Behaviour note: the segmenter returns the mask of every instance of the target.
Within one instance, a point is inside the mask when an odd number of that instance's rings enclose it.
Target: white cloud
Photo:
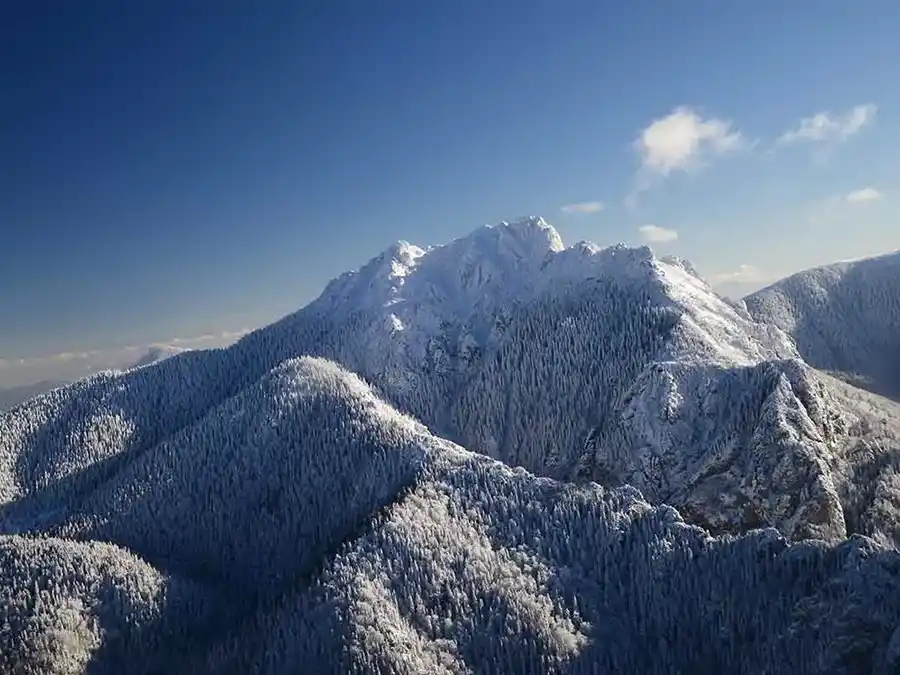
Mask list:
[[[595,213],[603,210],[605,207],[604,203],[599,201],[589,201],[587,202],[575,203],[562,206],[560,209],[563,213],[570,214],[584,214]]]
[[[853,191],[846,195],[845,200],[848,202],[856,204],[871,202],[883,199],[885,194],[875,188],[870,186]]]
[[[651,224],[640,226],[639,231],[642,240],[649,243],[664,243],[674,241],[678,239],[678,234],[676,230],[666,228]]]
[[[716,274],[709,278],[710,283],[716,292],[722,296],[736,300],[745,297],[749,294],[763,288],[774,280],[773,276],[750,264],[740,264],[737,268],[730,271]]]
[[[845,194],[837,194],[811,201],[807,207],[807,219],[809,223],[817,225],[829,222],[838,222],[844,219],[854,217],[853,211],[877,201],[885,199],[886,195],[874,187],[869,186],[855,190]]]
[[[37,357],[0,359],[0,387],[16,386],[46,380],[71,381],[102,370],[127,368],[144,359],[151,350],[167,354],[173,354],[191,349],[203,349],[228,345],[247,333],[249,329],[238,330],[185,338],[173,338],[165,342],[77,352],[63,352]]]
[[[690,172],[707,165],[712,158],[751,147],[741,132],[734,128],[731,121],[715,118],[705,118],[693,108],[682,106],[676,108],[669,114],[655,120],[642,130],[632,144],[641,161],[641,165],[631,190],[624,200],[627,209],[635,209],[639,195],[652,187],[653,183],[677,171]]]
[[[820,112],[810,117],[801,119],[799,126],[786,132],[775,141],[779,145],[790,145],[798,143],[836,143],[848,139],[873,122],[877,113],[877,106],[873,104],[865,104],[857,106],[843,114],[835,115],[829,112]]]
[[[234,331],[226,331],[216,334],[206,334],[198,336],[185,338],[176,337],[172,338],[162,345],[187,345],[191,348],[197,349],[208,348],[212,346],[220,346],[234,341],[250,332],[247,328]],[[159,346],[159,343],[149,346]]]
[[[729,272],[721,273],[714,275],[712,279],[712,284],[733,283],[757,283],[766,281],[766,276],[761,270],[754,266],[749,264],[740,264],[737,269]]]
[[[741,133],[734,129],[730,121],[713,118],[704,118],[690,107],[678,107],[666,116],[655,120],[641,132],[633,144],[641,158],[643,170],[665,176],[676,170],[686,171],[699,166],[710,157],[738,150],[747,145]]]

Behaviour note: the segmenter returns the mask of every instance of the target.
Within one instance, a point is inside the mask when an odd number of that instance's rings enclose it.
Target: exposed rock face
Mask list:
[[[810,386],[825,394],[825,387],[797,362],[768,362],[756,366],[726,370],[714,367],[680,364],[659,364],[645,372],[626,396],[616,416],[622,426],[599,429],[592,439],[597,473],[637,487],[652,501],[673,504],[689,519],[715,532],[737,532],[768,525],[776,526],[790,538],[842,538],[847,535],[842,509],[832,476],[835,440],[843,420],[825,412],[820,397],[809,398]]]

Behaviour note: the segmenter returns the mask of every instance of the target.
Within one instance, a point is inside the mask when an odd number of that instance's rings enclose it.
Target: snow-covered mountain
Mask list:
[[[777,326],[791,335],[804,359],[814,367],[830,371],[859,386],[900,400],[900,259],[900,251],[893,254],[824,266],[795,274],[743,299],[748,310],[758,321]]]
[[[762,324],[712,292],[687,262],[656,258],[648,248],[599,248],[584,242],[565,249],[557,232],[539,217],[479,229],[447,245],[425,250],[402,242],[328,285],[321,297],[292,316],[249,335],[228,349],[182,354],[119,377],[99,376],[54,394],[59,401],[20,412],[17,426],[40,426],[36,454],[64,448],[80,463],[84,440],[73,429],[100,436],[103,455],[114,454],[120,445],[139,451],[192,423],[286,360],[305,354],[331,359],[366,378],[389,401],[439,434],[471,449],[549,477],[636,485],[652,502],[673,504],[693,521],[720,533],[770,524],[791,537],[845,537],[854,484],[847,459],[862,442],[877,459],[896,448],[900,413],[895,405],[847,397],[845,405],[836,406],[826,377],[804,366],[792,340],[779,328]],[[95,430],[97,415],[115,408],[127,429]],[[892,538],[894,534],[864,529],[864,534]]]
[[[539,217],[480,229],[445,246],[424,249],[400,242],[358,270],[332,281],[320,298],[296,314],[245,338],[234,350],[255,373],[297,354],[314,354],[337,361],[372,382],[391,403],[425,423],[430,429],[471,449],[540,474],[560,479],[591,478],[605,484],[635,483],[650,499],[683,508],[692,520],[716,531],[738,532],[757,525],[773,525],[794,538],[846,536],[847,455],[858,445],[862,418],[874,437],[867,440],[874,454],[891,452],[900,427],[900,410],[886,401],[858,402],[852,395],[844,406],[835,406],[825,377],[805,366],[791,338],[776,326],[764,324],[714,293],[689,264],[677,259],[656,259],[648,248],[600,248],[584,242],[565,249],[557,232]]]
[[[245,338],[235,350],[248,355],[275,354],[275,363],[298,353],[313,353],[336,360],[376,384],[386,397],[436,430],[475,445],[479,450],[547,474],[547,453],[552,445],[560,445],[559,472],[573,469],[599,411],[612,405],[650,361],[711,361],[725,366],[746,365],[770,358],[797,357],[792,341],[778,331],[762,327],[721,300],[688,268],[677,262],[656,260],[649,248],[599,248],[583,242],[565,250],[556,231],[538,217],[481,229],[446,246],[426,250],[399,243],[363,267],[332,282],[320,298],[296,314]],[[517,387],[531,406],[548,397],[550,405],[542,405],[542,416],[553,428],[518,433],[511,427],[527,420],[512,409],[497,417],[493,397],[514,398]],[[536,367],[551,371],[523,381],[522,374]],[[573,400],[585,383],[591,392]],[[516,402],[505,400],[498,407],[507,408]]]
[[[861,537],[842,543],[790,543],[773,530],[717,539],[685,523],[672,507],[652,507],[633,489],[567,484],[536,477],[444,441],[379,399],[361,379],[324,360],[305,358],[286,362],[168,438],[139,453],[122,447],[114,456],[82,457],[78,468],[65,452],[18,458],[4,482],[19,485],[20,495],[2,506],[1,664],[6,672],[110,673],[383,673],[558,672],[892,673],[900,663],[900,555]],[[53,479],[37,482],[19,468],[38,462]],[[124,428],[114,408],[94,428]]]
[[[312,304],[226,348],[186,352],[121,373],[106,372],[45,394],[0,416],[0,536],[9,538],[13,568],[36,534],[55,546],[48,555],[94,560],[90,542],[107,542],[133,558],[129,568],[163,588],[189,588],[177,618],[145,592],[133,606],[151,621],[146,664],[176,644],[161,636],[174,625],[195,648],[164,672],[574,672],[841,672],[836,665],[861,653],[870,670],[900,664],[899,606],[879,598],[898,597],[900,526],[900,405],[847,384],[809,365],[791,324],[762,322],[752,306],[721,300],[684,260],[656,258],[648,248],[564,246],[554,228],[538,217],[480,229],[450,244],[426,249],[399,242],[356,271],[337,278]],[[52,603],[35,608],[17,598],[35,572],[16,577],[6,600],[16,621],[57,630],[57,598],[80,631],[76,659],[111,641],[94,660],[113,673],[129,613],[105,613],[108,572],[80,572],[71,583],[61,571]],[[28,673],[31,665],[28,636],[8,647]],[[644,635],[656,635],[662,648],[647,650]],[[810,536],[830,543],[789,545]]]

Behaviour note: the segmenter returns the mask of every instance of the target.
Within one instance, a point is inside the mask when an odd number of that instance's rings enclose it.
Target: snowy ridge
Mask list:
[[[833,482],[843,480],[832,468],[857,441],[843,432],[833,432],[816,410],[831,404],[807,369],[790,365],[800,359],[791,339],[777,327],[760,324],[713,293],[686,261],[656,259],[649,248],[599,247],[583,242],[565,249],[557,232],[540,218],[530,218],[480,229],[450,244],[425,250],[405,243],[395,245],[363,267],[332,282],[318,300],[294,315],[248,336],[229,349],[180,355],[115,379],[97,378],[56,394],[72,400],[46,409],[39,401],[20,410],[13,429],[0,436],[0,465],[17,460],[23,469],[0,474],[8,496],[61,477],[41,467],[45,453],[65,453],[69,474],[84,465],[84,438],[101,436],[102,457],[112,458],[144,450],[200,419],[205,413],[258,380],[283,361],[306,353],[334,360],[372,383],[390,402],[440,434],[471,449],[556,479],[590,478],[605,483],[636,482],[654,502],[668,500],[695,521],[717,530],[739,532],[756,525],[776,526],[790,536],[844,536],[842,508],[835,508]],[[800,458],[812,482],[803,503],[773,507],[767,491],[740,487],[743,482],[793,485],[783,466],[765,459],[769,453]],[[691,472],[710,464],[720,466],[719,479],[694,480]],[[712,486],[741,492],[749,502],[721,502]],[[803,513],[827,503],[823,523],[810,529]],[[880,419],[893,430],[897,417],[890,412]],[[647,461],[668,469],[634,468]],[[77,480],[65,484],[77,493]]]
[[[181,353],[122,373],[105,372],[43,395],[0,415],[0,543],[7,542],[9,579],[0,595],[0,637],[3,656],[21,672],[121,672],[116,635],[130,635],[148,655],[143,672],[264,673],[672,672],[799,673],[842,672],[841,663],[863,663],[859,672],[892,673],[900,666],[900,499],[900,406],[809,367],[797,322],[760,323],[754,306],[723,302],[685,260],[656,258],[649,248],[564,246],[554,229],[537,217],[480,229],[446,246],[423,249],[401,241],[360,269],[337,278],[313,304],[222,349]],[[34,607],[24,599],[36,573],[29,565],[38,541],[48,541],[50,603]],[[155,589],[117,605],[144,582],[91,567],[107,553]],[[831,288],[843,288],[856,266],[825,274]],[[882,313],[875,335],[897,336],[893,315]],[[892,281],[883,274],[856,278],[884,281],[870,296],[878,299]],[[645,635],[656,635],[661,649],[647,649]],[[816,292],[826,308],[838,295]]]
[[[684,265],[660,262],[658,268],[663,281],[666,294],[683,312],[682,326],[684,331],[675,348],[669,355],[670,360],[696,360],[699,352],[702,359],[714,360],[724,365],[747,365],[774,358],[784,359],[798,357],[795,346],[786,334],[776,327],[762,325],[742,316],[727,302],[713,292],[703,280]]]
[[[346,274],[333,281],[309,309],[344,317],[360,311],[373,314],[370,338],[381,332],[382,342],[403,344],[409,354],[425,354],[428,349],[413,342],[427,343],[439,336],[442,326],[449,322],[464,324],[477,318],[487,323],[495,312],[514,304],[528,304],[549,293],[558,293],[589,280],[608,280],[623,286],[655,291],[658,302],[670,302],[688,313],[696,331],[707,331],[702,338],[725,361],[745,362],[768,357],[778,352],[783,359],[797,355],[789,340],[776,331],[764,330],[737,314],[732,307],[713,293],[687,262],[674,258],[657,260],[649,247],[630,248],[620,245],[604,248],[583,241],[567,249],[555,229],[540,217],[530,217],[515,222],[487,226],[449,244],[425,250],[400,241],[357,271]],[[487,348],[490,335],[473,335],[479,347]]]
[[[815,367],[837,373],[850,381],[873,391],[900,398],[900,275],[900,252],[887,255],[820,267],[793,275],[743,299],[747,310],[758,321],[777,326],[791,335],[804,359]]]
[[[690,520],[716,532],[739,532],[765,525],[774,525],[791,538],[841,539],[848,534],[836,483],[845,423],[823,383],[797,361],[787,361],[724,369],[709,365],[677,363],[658,364],[643,374],[624,400],[621,425],[598,429],[592,443],[597,447],[595,461],[607,479],[636,486],[652,501],[677,505]]]
[[[900,624],[900,555],[861,537],[836,545],[815,542],[791,545],[772,529],[721,540],[685,523],[673,508],[651,506],[631,487],[607,490],[595,484],[579,486],[539,478],[443,441],[378,398],[358,377],[322,359],[301,358],[283,363],[164,442],[136,455],[127,455],[99,482],[82,481],[79,500],[60,502],[52,525],[30,498],[6,504],[0,527],[15,519],[30,535],[0,535],[4,574],[2,655],[19,672],[119,672],[214,673],[462,673],[486,671],[536,673],[657,672],[829,673],[849,659],[862,659],[873,673],[889,675],[900,663],[896,640]],[[24,600],[38,568],[48,601],[35,605]],[[37,488],[45,507],[58,497],[57,484]],[[646,635],[654,635],[666,649],[647,649]]]

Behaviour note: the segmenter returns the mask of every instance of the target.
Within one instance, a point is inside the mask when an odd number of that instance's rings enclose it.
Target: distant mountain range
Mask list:
[[[900,254],[808,271],[735,302],[726,302],[683,260],[655,257],[649,248],[565,246],[556,231],[539,217],[480,229],[447,245],[425,249],[403,242],[330,283],[314,303],[224,349],[185,352],[123,373],[103,373],[51,391],[0,416],[0,671],[25,672],[244,673],[895,673],[900,666]]]
[[[10,409],[38,395],[59,387],[65,386],[72,383],[65,381],[43,380],[36,383],[6,388],[0,388],[0,412]],[[125,366],[122,370],[148,365],[157,361],[185,350],[180,348],[166,345],[153,345],[138,359],[134,362]]]

